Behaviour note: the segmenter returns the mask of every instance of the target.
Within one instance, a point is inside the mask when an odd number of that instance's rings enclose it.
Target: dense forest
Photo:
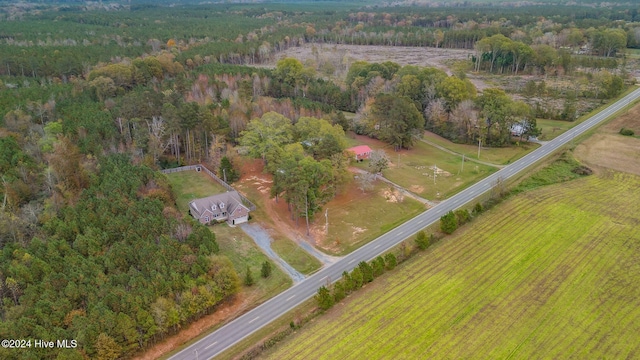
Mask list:
[[[536,135],[536,117],[576,118],[570,102],[580,98],[607,99],[618,95],[629,82],[625,49],[640,46],[638,15],[634,8],[554,7],[363,7],[362,2],[332,3],[331,10],[313,3],[192,5],[172,7],[111,2],[90,3],[57,0],[56,4],[0,2],[0,334],[4,338],[77,339],[77,349],[35,350],[0,349],[0,358],[112,359],[130,356],[205,314],[240,290],[237,269],[219,252],[214,234],[177,210],[170,186],[158,169],[199,162],[230,170],[237,156],[261,157],[274,179],[271,195],[288,203],[293,219],[309,219],[349,181],[344,139],[347,132],[366,134],[400,148],[411,148],[416,135],[427,129],[459,142],[506,146],[512,141],[511,127],[518,123],[526,129],[520,136]],[[434,68],[354,61],[344,56],[305,62],[280,56],[283,51],[309,42],[469,49],[474,55],[453,75]],[[536,77],[524,86],[516,100],[498,87],[479,92],[466,75],[470,73],[514,77],[525,74]],[[549,112],[538,99],[569,93],[563,114]],[[567,88],[550,88],[542,79],[571,79]],[[274,68],[253,67],[275,63]]]

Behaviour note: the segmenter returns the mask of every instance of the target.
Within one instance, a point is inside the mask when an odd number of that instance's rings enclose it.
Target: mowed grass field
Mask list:
[[[188,206],[189,202],[195,199],[226,192],[227,191],[223,186],[216,182],[209,176],[203,172],[189,171],[184,171],[168,174],[166,174],[172,186],[173,191],[176,196],[176,202],[179,210],[188,214]]]
[[[354,183],[349,184],[345,190],[328,203],[325,207],[328,211],[329,230],[327,235],[325,212],[317,214],[311,226],[311,230],[317,245],[323,252],[333,255],[345,255],[362,246],[386,232],[426,210],[425,205],[407,196],[403,196],[395,189],[377,179],[372,190],[363,193]]]
[[[577,122],[573,122],[557,120],[537,119],[536,123],[541,130],[541,134],[537,139],[544,141],[548,141],[553,139],[570,129],[574,126],[579,124]]]
[[[432,200],[440,200],[453,194],[489,175],[498,169],[485,165],[466,161],[463,168],[462,163],[462,157],[447,153],[421,141],[416,141],[415,145],[410,151],[402,151],[398,153],[388,152],[393,165],[382,172],[386,178],[423,197]],[[434,165],[438,168],[434,183]]]
[[[505,147],[488,147],[482,146],[479,160],[490,163],[499,165],[504,164],[508,164],[522,157],[531,151],[535,150],[539,145],[523,141],[516,145]],[[424,135],[425,140],[443,147],[460,154],[465,154],[466,157],[478,160],[478,144],[460,144],[454,143],[449,140],[425,130]]]
[[[489,175],[498,168],[467,161],[462,167],[462,157],[441,150],[422,141],[416,140],[413,147],[409,150],[394,151],[393,147],[380,141],[363,136],[358,136],[354,139],[350,139],[350,147],[354,144],[365,144],[376,150],[381,149],[385,151],[390,161],[389,167],[383,171],[383,176],[391,181],[424,198],[432,200],[441,200],[451,195]],[[354,163],[356,167],[367,170],[369,164],[366,159],[364,162]],[[438,168],[435,183],[433,177],[434,165]]]
[[[544,358],[611,359],[640,358],[640,206],[640,176],[604,170],[601,174],[542,188],[513,197],[449,237],[368,285],[301,330],[264,356],[273,359],[416,359],[439,358],[517,359]]]

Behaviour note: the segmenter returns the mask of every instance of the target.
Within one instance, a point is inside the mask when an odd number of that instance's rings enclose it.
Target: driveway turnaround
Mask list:
[[[588,119],[520,159],[446,200],[433,207],[360,248],[331,265],[324,268],[288,289],[182,350],[170,358],[176,360],[209,359],[219,354],[316,294],[318,287],[338,280],[344,271],[350,271],[362,261],[368,261],[387,251],[425,227],[438,221],[441,216],[470,202],[489,190],[500,180],[506,180],[522,172],[528,167],[549,155],[578,136],[602,122],[619,110],[640,97],[640,89],[637,89],[598,114]]]

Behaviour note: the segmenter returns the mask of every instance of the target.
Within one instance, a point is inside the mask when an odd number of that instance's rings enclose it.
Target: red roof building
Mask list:
[[[359,145],[361,146],[357,146],[350,148],[346,150],[353,152],[355,155],[355,160],[358,161],[365,159],[368,159],[372,151],[372,150],[369,146],[365,145]]]

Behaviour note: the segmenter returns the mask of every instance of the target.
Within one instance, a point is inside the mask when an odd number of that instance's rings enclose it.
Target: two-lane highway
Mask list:
[[[591,128],[600,123],[619,110],[640,97],[640,89],[637,89],[598,114],[576,126],[512,164],[491,175],[385,234],[304,280],[210,334],[171,357],[172,360],[201,359],[209,359],[217,355],[287,312],[314,295],[320,286],[338,280],[344,271],[351,271],[361,261],[368,261],[392,248],[425,227],[438,221],[441,216],[470,202],[493,187],[498,179],[505,180],[514,176]]]

